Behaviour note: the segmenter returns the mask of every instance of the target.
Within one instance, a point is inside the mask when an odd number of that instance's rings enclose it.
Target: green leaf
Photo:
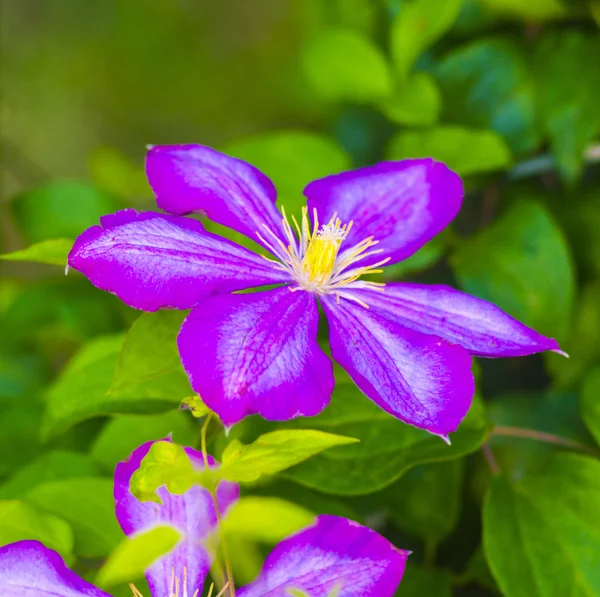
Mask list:
[[[73,535],[70,527],[65,521],[44,512],[29,504],[15,500],[0,501],[0,546],[23,540],[36,540],[40,541],[49,548],[55,550],[68,561],[73,560]]]
[[[389,95],[392,91],[392,78],[389,67],[384,56],[369,38],[351,29],[332,28],[319,30],[302,48],[301,63],[306,76],[317,93],[324,99],[331,101],[352,101],[357,103],[376,101]]]
[[[600,94],[600,61],[590,57],[600,56],[600,39],[597,34],[586,35],[576,30],[569,30],[549,34],[536,44],[537,58],[538,97],[541,115],[545,131],[551,139],[553,152],[556,158],[560,171],[566,181],[573,183],[581,174],[584,161],[584,150],[600,129],[600,115],[597,98]]]
[[[387,158],[393,160],[412,158],[432,157],[445,163],[452,169],[462,175],[466,175],[491,171],[506,168],[511,162],[511,154],[502,138],[492,131],[480,131],[451,126],[447,126],[425,130],[400,132],[393,137],[387,152]]]
[[[521,0],[478,0],[483,4],[499,13],[517,17],[527,21],[540,21],[553,19],[563,17],[568,13],[565,4],[560,0],[528,0],[526,3]]]
[[[175,528],[168,526],[158,526],[129,538],[125,538],[112,552],[100,570],[96,579],[98,586],[105,588],[140,577],[153,562],[173,549],[180,540],[181,535]]]
[[[596,367],[589,375],[586,379],[581,392],[579,404],[582,417],[586,425],[594,437],[598,445],[600,445],[600,367]]]
[[[477,128],[494,130],[503,137],[514,153],[525,153],[536,149],[540,139],[536,118],[534,88],[531,75],[520,46],[508,40],[492,38],[477,41],[452,51],[439,63],[434,72],[444,99],[442,116],[446,121]]]
[[[453,269],[463,289],[469,293],[494,303],[527,325],[548,336],[564,339],[568,331],[574,294],[574,273],[569,251],[561,230],[541,204],[530,200],[521,200],[490,227],[462,244],[451,258]]]
[[[24,395],[33,395],[40,387],[43,384],[45,376],[45,364],[41,358],[34,354],[4,354],[0,353],[0,404],[9,404],[13,399],[18,398]]]
[[[457,459],[452,461],[417,466],[407,471],[405,475],[387,491],[386,496],[391,507],[389,513],[391,520],[401,529],[419,537],[431,544],[438,544],[454,530],[459,518],[464,469],[464,460]]]
[[[407,564],[405,571],[400,587],[396,593],[396,597],[452,597],[452,593],[451,576],[449,572]]]
[[[139,446],[146,442],[161,439],[171,435],[174,441],[181,445],[193,445],[197,437],[197,430],[186,415],[178,411],[172,411],[156,415],[121,415],[117,416],[105,426],[95,440],[90,452],[91,457],[108,472],[112,474],[117,463],[124,460]]]
[[[29,245],[56,238],[75,238],[87,227],[98,224],[101,216],[116,211],[122,206],[116,199],[85,183],[74,181],[54,181],[16,197],[9,205],[15,222]]]
[[[302,427],[311,427],[358,438],[361,442],[339,449],[335,448],[317,456],[287,471],[286,476],[294,481],[324,493],[339,495],[364,495],[383,489],[398,479],[409,469],[419,464],[454,459],[477,450],[488,436],[488,429],[481,404],[476,400],[469,413],[456,433],[451,434],[452,445],[448,446],[444,441],[422,430],[406,425],[379,408],[366,397],[352,383],[338,383],[332,397],[331,403],[321,415],[307,419],[302,419],[286,424]]]
[[[183,399],[193,393],[186,375],[177,349],[176,338],[186,313],[177,311],[161,311],[140,315],[124,338],[116,366],[114,378],[106,395],[113,399],[136,397],[160,403],[166,407],[179,405]],[[126,412],[137,412],[133,410]]]
[[[220,472],[223,477],[230,481],[245,483],[250,483],[256,481],[264,475],[274,475],[335,446],[344,446],[360,441],[354,438],[312,429],[283,429],[263,434],[251,444],[245,445],[236,440],[231,441],[223,452]]]
[[[591,597],[600,594],[600,573],[597,556],[600,551],[600,461],[572,453],[557,453],[540,474],[532,475],[515,484],[511,484],[502,477],[494,478],[484,504],[483,521],[484,525],[483,536],[485,552],[492,572],[503,594],[509,597],[554,597],[558,595],[587,596]]]
[[[441,97],[434,79],[427,73],[413,73],[406,81],[397,84],[392,96],[381,102],[380,108],[387,118],[396,124],[415,126],[425,126],[435,124],[438,120],[441,107]]]
[[[84,557],[100,557],[108,555],[121,540],[122,532],[114,516],[113,479],[94,477],[81,477],[52,481],[38,485],[24,495],[24,500],[43,510],[60,517],[70,524],[75,538],[75,553]]]
[[[296,532],[312,524],[315,518],[315,514],[292,502],[278,498],[270,497],[249,496],[241,498],[228,512],[223,522],[225,533],[233,535],[254,541],[275,544]]]
[[[279,130],[273,133],[266,133],[230,142],[222,149],[228,154],[246,160],[269,176],[276,186],[278,195],[278,204],[285,207],[287,213],[298,217],[306,200],[302,193],[305,186],[312,181],[351,168],[350,158],[340,146],[331,138],[324,135],[301,130]]]
[[[157,503],[163,503],[155,493],[158,488],[164,485],[171,494],[183,494],[196,483],[214,490],[221,476],[217,469],[201,470],[196,470],[182,447],[169,441],[160,441],[154,443],[142,461],[138,470],[132,475],[130,483],[130,491],[141,501],[153,501]]]
[[[402,2],[400,9],[392,24],[390,34],[390,47],[396,71],[403,77],[407,75],[421,53],[430,46],[446,32],[454,23],[461,7],[461,0],[407,0]]]
[[[70,239],[60,238],[43,241],[32,245],[28,248],[0,255],[0,259],[15,261],[28,261],[56,265],[66,267],[68,254],[74,242]]]
[[[156,387],[153,387],[153,380],[150,376],[142,377],[143,373],[149,373],[148,367],[160,360],[148,355],[148,362],[128,361],[129,356],[125,350],[125,363],[131,364],[132,370],[123,370],[123,364],[114,377],[118,362],[123,363],[123,347],[128,345],[120,335],[94,339],[85,345],[71,360],[48,390],[46,397],[47,408],[44,417],[42,432],[47,437],[60,433],[82,420],[101,415],[134,413],[138,414],[163,412],[177,405],[182,396],[191,393],[190,387],[180,389],[180,395],[167,395],[167,383],[175,380],[178,370],[169,368],[170,363],[160,362],[164,369],[156,372]],[[148,348],[157,346],[148,338]],[[113,378],[122,383],[115,386]],[[172,389],[175,394],[178,390],[176,384]]]
[[[385,267],[382,275],[385,281],[393,281],[410,276],[410,275],[427,269],[431,267],[442,258],[446,250],[448,234],[443,232],[424,245],[412,255],[404,260],[394,264]]]
[[[21,497],[28,491],[38,485],[51,481],[78,477],[93,476],[98,473],[97,467],[88,455],[64,450],[54,450],[43,454],[27,465],[21,468],[6,482],[0,486],[0,498],[4,499]]]

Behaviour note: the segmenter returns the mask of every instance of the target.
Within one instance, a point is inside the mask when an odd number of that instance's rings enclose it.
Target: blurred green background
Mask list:
[[[41,538],[91,577],[121,538],[111,513],[110,476],[115,463],[140,442],[174,431],[175,440],[192,445],[197,442],[197,424],[176,406],[191,392],[173,350],[179,315],[160,314],[140,323],[128,346],[122,335],[139,316],[73,272],[65,279],[61,268],[73,238],[102,215],[127,206],[156,209],[142,168],[146,144],[195,142],[213,146],[250,161],[271,176],[288,211],[300,212],[302,188],[312,179],[381,160],[434,156],[462,174],[467,192],[463,210],[451,227],[410,259],[387,270],[385,279],[447,283],[492,301],[537,330],[558,339],[571,358],[556,355],[478,362],[480,400],[451,452],[377,413],[346,384],[339,391],[337,409],[309,424],[363,439],[346,468],[320,460],[248,493],[284,498],[315,512],[335,512],[367,522],[416,555],[399,595],[564,595],[551,573],[574,579],[579,573],[581,544],[600,554],[600,478],[567,479],[573,469],[552,446],[488,433],[491,424],[544,431],[571,440],[593,453],[600,438],[600,4],[592,0],[107,0],[2,0],[1,192],[0,261],[0,545],[26,537]],[[559,500],[598,505],[584,515],[587,531],[578,535],[568,523],[554,529],[561,546],[546,538],[539,549],[571,551],[577,557],[543,570],[543,563],[501,560],[509,546],[525,552],[526,540],[517,534],[498,535],[494,522],[518,517],[539,540],[539,523],[517,508],[507,513],[507,491],[528,492],[537,476],[553,480]],[[247,532],[232,540],[242,554],[235,570],[244,582],[252,577],[271,538]],[[478,449],[486,438],[511,486],[490,488],[489,472]],[[130,352],[147,367],[121,379],[116,363]],[[264,507],[264,526],[277,526],[294,513]],[[543,571],[551,584],[525,593],[525,576]],[[587,595],[600,595],[600,563],[590,575]],[[143,379],[166,361],[172,365],[151,388]],[[242,439],[255,436],[260,423],[250,421],[235,428]],[[347,430],[339,425],[340,409],[352,409],[357,422]],[[225,439],[215,431],[211,443],[217,455]],[[484,493],[484,553],[481,548],[481,509]],[[351,487],[344,480],[349,470],[357,476]],[[575,485],[586,494],[569,495]]]

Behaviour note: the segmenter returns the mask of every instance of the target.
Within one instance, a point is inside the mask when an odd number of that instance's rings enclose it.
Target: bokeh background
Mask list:
[[[313,512],[334,512],[365,521],[414,553],[414,565],[398,595],[493,595],[501,584],[504,594],[513,595],[510,566],[491,577],[481,547],[481,504],[490,476],[479,449],[488,424],[539,430],[573,440],[593,451],[600,434],[600,4],[595,0],[207,0],[2,0],[0,252],[13,254],[0,261],[0,545],[31,535],[50,543],[90,578],[121,538],[111,515],[110,475],[115,463],[142,441],[172,432],[181,443],[197,444],[197,423],[175,407],[190,392],[184,377],[168,378],[150,389],[133,374],[116,384],[134,384],[135,391],[115,393],[115,366],[121,350],[122,335],[140,315],[92,286],[75,272],[65,278],[61,265],[73,239],[102,215],[126,206],[155,209],[143,168],[146,144],[198,142],[248,160],[271,176],[288,211],[299,213],[303,187],[314,178],[382,160],[434,156],[462,174],[467,192],[463,210],[451,227],[404,263],[389,268],[384,278],[446,283],[493,301],[538,331],[558,339],[571,358],[550,355],[478,363],[480,423],[468,428],[448,464],[422,464],[448,458],[438,445],[381,421],[350,388],[337,402],[357,415],[355,423],[345,429],[333,410],[320,425],[364,440],[346,469],[320,462],[249,492],[286,499]],[[494,435],[489,443],[502,470],[517,484],[556,455],[554,446]],[[232,540],[241,553],[235,571],[243,581],[250,579],[273,537],[254,528]],[[177,322],[167,316],[144,325],[164,332],[147,361],[148,372],[175,355],[159,352],[174,343]],[[296,518],[288,501],[281,511],[257,508],[268,529]],[[261,424],[250,422],[235,432],[243,439],[256,434]],[[214,430],[212,447],[217,453],[224,439]],[[600,486],[590,496],[600,504]],[[128,594],[125,584],[115,594]]]

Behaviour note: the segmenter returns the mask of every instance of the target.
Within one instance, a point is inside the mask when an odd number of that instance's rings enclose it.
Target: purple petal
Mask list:
[[[114,293],[129,306],[146,311],[155,311],[161,308],[190,309],[201,299],[215,292],[225,292],[287,281],[289,276],[259,256],[238,245],[206,231],[200,222],[180,217],[127,209],[102,218],[101,225],[89,228],[78,237],[69,255],[68,264],[82,273],[98,288]]]
[[[248,163],[201,145],[152,146],[147,156],[146,163],[147,178],[156,196],[158,207],[170,213],[179,215],[194,212],[204,212],[211,220],[239,231],[255,241],[260,242],[256,235],[257,230],[264,238],[266,225],[283,240],[280,214],[275,205],[276,189],[268,177]]]
[[[318,311],[315,296],[303,291],[291,292],[287,287],[250,294],[223,295],[212,297],[193,310],[183,323],[178,340],[180,354],[192,386],[207,405],[218,414],[225,425],[232,425],[248,415],[258,413],[268,420],[287,420],[301,415],[310,416],[316,415],[328,404],[334,384],[332,364],[317,344]]]
[[[405,422],[446,438],[448,433],[455,431],[469,409],[475,388],[471,368],[471,357],[465,349],[433,335],[427,335],[410,329],[383,317],[377,312],[344,298],[337,305],[334,297],[326,296],[322,301],[330,326],[331,346],[334,359],[344,367],[361,390],[383,409]]]
[[[289,597],[289,589],[302,590],[312,597],[326,597],[338,587],[337,597],[392,597],[401,581],[409,552],[397,549],[384,538],[372,530],[347,519],[326,515],[318,516],[315,525],[281,542],[267,558],[258,578],[238,592],[239,597]]]
[[[114,478],[114,491],[117,518],[124,532],[129,535],[163,524],[171,525],[182,533],[182,538],[176,548],[158,560],[147,570],[146,575],[152,595],[158,596],[170,595],[171,578],[174,573],[180,584],[180,595],[183,591],[184,567],[187,577],[187,590],[189,595],[193,595],[196,589],[202,590],[203,584],[211,563],[211,557],[202,543],[217,526],[217,520],[212,499],[208,490],[196,485],[182,495],[172,495],[163,487],[156,492],[164,504],[138,501],[129,490],[130,479],[149,450],[153,442],[148,442],[136,449],[127,460],[117,465]],[[222,481],[217,490],[220,511],[223,515],[229,506],[237,500],[239,493],[238,485]],[[204,464],[202,454],[190,448],[184,448],[194,466],[203,470]],[[214,460],[209,457],[209,464],[213,466]]]
[[[352,294],[367,303],[375,311],[386,318],[408,328],[424,333],[437,335],[452,343],[459,344],[474,355],[488,357],[499,357],[522,356],[549,350],[560,351],[558,344],[555,340],[541,335],[504,312],[491,303],[443,285],[426,285],[407,283],[387,284],[382,293],[365,290],[353,291]]]
[[[398,262],[408,257],[447,226],[457,214],[461,206],[463,195],[462,183],[458,175],[441,163],[430,158],[387,162],[331,176],[312,182],[305,188],[304,193],[308,198],[309,214],[316,208],[320,222],[325,223],[336,213],[343,223],[355,222],[342,247],[349,247],[371,236],[378,241],[377,249],[382,249],[381,253],[363,259],[360,265],[368,265],[387,257],[391,258],[390,263]]]
[[[68,569],[60,555],[54,551],[47,548],[40,542],[31,540],[26,540],[10,544],[0,548],[0,596],[8,597],[110,597],[108,594],[85,581]]]

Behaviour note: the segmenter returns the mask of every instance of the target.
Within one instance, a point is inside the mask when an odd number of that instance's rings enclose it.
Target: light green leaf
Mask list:
[[[0,259],[15,261],[28,261],[56,265],[66,267],[68,254],[74,242],[70,239],[60,238],[43,241],[32,245],[28,248],[0,255]]]
[[[46,397],[46,409],[42,428],[43,434],[47,437],[60,433],[82,420],[101,415],[126,413],[147,414],[165,411],[178,405],[181,397],[190,393],[189,387],[179,396],[166,394],[166,382],[174,378],[170,368],[165,367],[162,371],[157,371],[156,387],[152,387],[152,378],[140,378],[138,384],[134,378],[141,371],[146,372],[150,364],[157,364],[151,357],[148,363],[142,363],[137,368],[134,361],[128,362],[128,353],[125,358],[127,365],[131,364],[132,371],[117,372],[116,379],[122,381],[121,385],[112,386],[118,359],[123,357],[122,345],[127,346],[120,335],[97,338],[86,344],[71,360],[48,390]],[[148,338],[148,346],[153,348],[154,344]],[[176,384],[172,392],[177,392]]]
[[[426,464],[417,466],[409,470],[398,482],[391,486],[386,494],[387,501],[390,505],[389,515],[392,521],[402,530],[419,537],[431,544],[438,544],[454,530],[459,518],[464,472],[464,460],[456,459],[448,462]]]
[[[598,97],[600,93],[600,61],[590,58],[600,56],[600,39],[597,34],[586,35],[576,30],[549,33],[536,45],[537,55],[538,102],[545,131],[551,139],[553,151],[561,173],[568,182],[573,183],[581,174],[584,161],[584,152],[588,144],[595,136],[600,129],[600,113],[598,109]]]
[[[225,532],[245,539],[264,543],[275,544],[296,532],[312,524],[315,518],[315,514],[292,502],[278,498],[270,497],[249,496],[240,498],[238,502],[232,506],[223,522]]]
[[[382,275],[385,281],[395,281],[399,279],[408,277],[412,274],[423,271],[431,267],[442,258],[446,250],[448,234],[443,232],[424,245],[412,255],[404,260],[394,264],[385,267]]]
[[[400,587],[395,595],[398,597],[452,597],[452,579],[450,573],[444,570],[439,570],[408,564],[405,570]]]
[[[477,450],[486,439],[489,431],[480,402],[475,401],[469,413],[457,432],[450,435],[451,446],[426,431],[407,425],[380,409],[366,397],[351,383],[338,383],[332,397],[331,404],[320,416],[290,422],[288,426],[311,427],[358,438],[360,443],[329,450],[287,471],[286,476],[294,481],[324,493],[339,495],[363,495],[378,491],[393,483],[412,467],[423,463],[450,460]]]
[[[184,410],[190,411],[194,418],[201,418],[213,412],[206,405],[202,400],[199,395],[195,394],[194,395],[187,397],[183,399],[180,406],[180,410]]]
[[[278,195],[278,204],[285,207],[287,213],[298,217],[306,200],[302,193],[304,187],[312,181],[351,168],[350,158],[334,139],[324,135],[302,130],[283,130],[266,133],[230,142],[222,149],[228,154],[246,160],[269,176],[276,186]]]
[[[85,454],[63,450],[56,450],[41,454],[38,458],[18,470],[10,479],[0,486],[0,499],[20,498],[28,491],[38,485],[56,480],[97,475],[98,471],[92,459]]]
[[[153,562],[173,549],[180,540],[181,535],[175,528],[168,526],[158,526],[129,538],[125,538],[112,552],[100,570],[96,579],[98,586],[105,588],[140,577]]]
[[[114,516],[113,479],[94,477],[81,477],[52,481],[38,485],[24,495],[24,500],[42,510],[60,517],[70,524],[75,538],[75,553],[84,557],[100,557],[108,555],[121,540],[122,532]]]
[[[143,314],[135,321],[124,339],[117,362],[114,378],[106,396],[113,399],[136,397],[161,403],[166,407],[179,405],[182,399],[193,393],[186,375],[177,349],[176,338],[186,313],[166,310],[153,313]]]
[[[304,72],[315,90],[320,96],[329,101],[340,101],[369,102],[378,100],[387,96],[392,92],[392,78],[389,67],[383,54],[369,38],[352,29],[332,28],[320,30],[308,40],[302,51],[301,61]]]
[[[381,102],[380,107],[382,111],[388,119],[397,124],[415,126],[423,126],[435,124],[438,119],[441,107],[441,97],[434,79],[427,73],[414,73],[405,81],[397,84],[392,96]]]
[[[543,206],[535,201],[524,199],[515,204],[489,228],[462,244],[451,258],[454,271],[463,289],[469,293],[494,303],[527,325],[548,336],[564,339],[569,326],[573,301],[575,280],[569,249],[560,229]]]
[[[130,483],[130,491],[141,501],[153,501],[157,503],[163,503],[156,493],[158,487],[165,486],[171,494],[182,494],[195,484],[199,484],[213,491],[221,477],[217,469],[201,470],[195,469],[185,451],[180,445],[167,441],[160,441],[154,443],[142,461],[139,468],[132,476]]]
[[[480,131],[451,126],[445,126],[426,130],[400,132],[393,137],[387,152],[387,158],[392,160],[431,157],[443,162],[461,175],[466,175],[491,171],[506,168],[511,162],[511,154],[503,139],[497,134],[492,131]]]
[[[344,446],[360,441],[354,438],[312,429],[283,429],[263,434],[252,443],[245,446],[236,440],[231,441],[223,453],[220,472],[223,477],[231,481],[249,483],[256,481],[264,475],[273,475],[289,468],[323,451],[336,446]]]
[[[168,436],[172,436],[173,441],[181,445],[193,445],[197,438],[197,430],[186,415],[178,411],[171,411],[156,415],[119,415],[106,424],[93,443],[90,453],[91,457],[102,466],[104,470],[112,474],[117,463],[124,460],[139,446],[148,441],[163,439]]]
[[[533,80],[520,45],[506,39],[491,38],[479,40],[454,50],[439,63],[434,72],[444,98],[442,116],[445,121],[476,128],[493,130],[502,136],[514,153],[525,153],[534,150],[540,142],[540,133],[538,129]]]
[[[478,0],[483,4],[499,13],[517,17],[526,21],[541,21],[554,19],[563,17],[567,15],[566,5],[560,0],[528,0],[526,3],[521,0]]]
[[[572,453],[556,453],[539,474],[528,476],[519,483],[511,484],[502,477],[494,478],[484,504],[483,521],[483,535],[484,547],[491,570],[503,594],[509,597],[554,597],[558,595],[569,595],[575,597],[592,597],[600,594],[600,568],[597,563],[600,550],[600,461]]]
[[[117,200],[92,186],[78,181],[55,181],[18,196],[8,204],[15,222],[25,239],[30,244],[57,238],[75,238],[87,227],[98,224],[101,216],[118,210],[122,206]]]
[[[402,2],[400,9],[393,22],[390,33],[390,46],[394,64],[396,71],[402,76],[406,76],[422,52],[430,46],[446,32],[454,23],[461,7],[461,0],[407,0]]]
[[[579,404],[582,418],[598,444],[600,446],[600,367],[596,367],[585,380],[580,396]]]
[[[70,527],[66,522],[31,505],[17,500],[0,501],[0,546],[23,540],[36,540],[40,541],[49,548],[55,550],[68,561],[73,560],[73,534]]]

